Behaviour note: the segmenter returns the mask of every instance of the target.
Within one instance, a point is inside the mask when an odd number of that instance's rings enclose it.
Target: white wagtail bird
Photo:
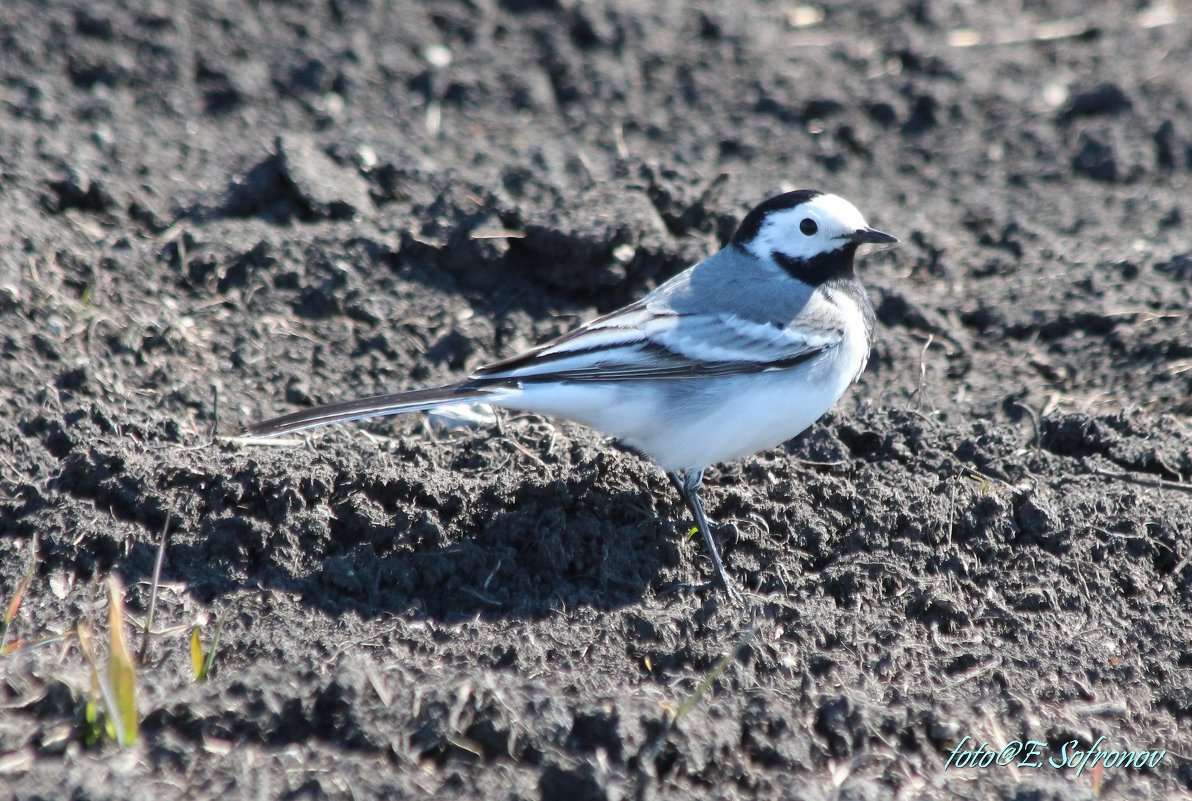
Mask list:
[[[799,434],[828,411],[866,367],[873,332],[874,312],[853,267],[860,244],[898,242],[895,237],[869,227],[859,210],[843,198],[813,190],[798,190],[773,197],[753,209],[739,225],[729,246],[672,278],[637,301],[519,355],[484,366],[459,383],[331,404],[267,420],[248,428],[247,437],[264,438],[340,422],[432,409],[453,404],[482,403],[577,421],[612,436],[660,465],[692,514],[721,582],[734,600],[740,596],[725,570],[698,492],[706,467],[775,446]]]

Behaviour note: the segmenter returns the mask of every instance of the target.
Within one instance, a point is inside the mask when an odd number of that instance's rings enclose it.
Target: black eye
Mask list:
[[[802,233],[807,236],[811,236],[817,233],[818,227],[815,221],[809,218],[806,218],[801,221],[799,228]]]

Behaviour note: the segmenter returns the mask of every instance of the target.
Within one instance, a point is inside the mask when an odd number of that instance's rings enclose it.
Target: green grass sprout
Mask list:
[[[106,670],[101,674],[90,628],[82,622],[75,628],[80,647],[91,669],[92,693],[85,709],[82,737],[84,744],[91,745],[98,743],[103,732],[124,748],[135,744],[138,734],[136,671],[124,632],[123,586],[117,577],[113,576],[108,579],[109,611],[109,650]]]
[[[209,649],[204,651],[200,637],[200,628],[196,626],[192,627],[190,641],[190,653],[193,679],[197,682],[206,681],[211,673],[223,628],[231,608],[227,606],[217,620],[215,631]]]

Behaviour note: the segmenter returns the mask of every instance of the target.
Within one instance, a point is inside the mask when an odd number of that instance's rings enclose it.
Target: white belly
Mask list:
[[[696,469],[750,455],[785,442],[802,432],[822,416],[836,403],[847,388],[855,372],[840,370],[830,357],[801,369],[739,377],[726,382],[722,399],[701,415],[671,417],[666,425],[659,425],[642,440],[629,442],[652,456],[665,469]],[[664,409],[659,418],[668,419]]]
[[[848,339],[822,356],[794,369],[727,377],[614,383],[531,384],[499,401],[499,405],[575,420],[619,439],[652,458],[666,471],[699,469],[776,446],[804,431],[837,402],[864,364],[867,346],[862,340]]]

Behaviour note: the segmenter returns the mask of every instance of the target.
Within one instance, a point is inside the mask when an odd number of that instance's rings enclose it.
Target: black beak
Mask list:
[[[860,244],[892,244],[900,242],[897,238],[891,235],[872,228],[867,227],[859,229],[852,234],[849,238],[853,243]]]

